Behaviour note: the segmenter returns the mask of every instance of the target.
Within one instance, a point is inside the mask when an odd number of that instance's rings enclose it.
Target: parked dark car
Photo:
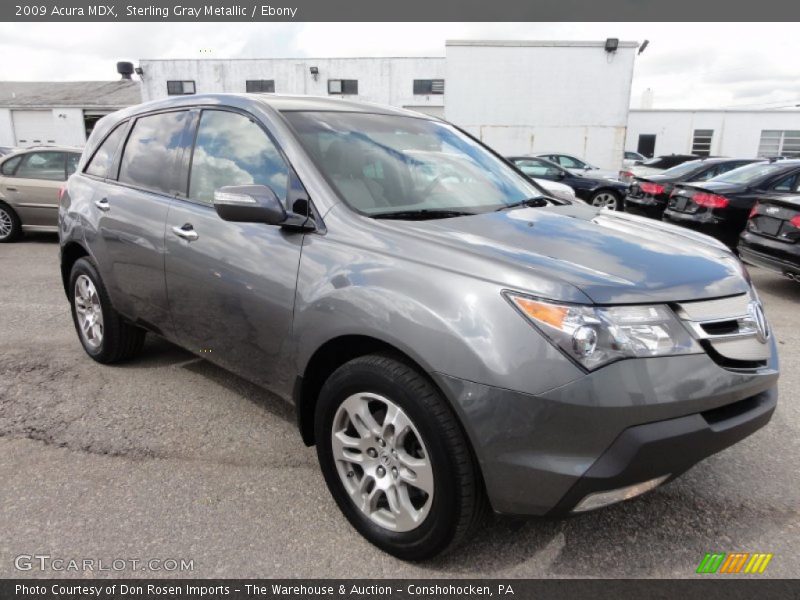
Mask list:
[[[481,142],[438,119],[400,109],[327,98],[260,94],[202,94],[172,97],[124,109],[101,119],[91,134],[77,171],[69,180],[59,208],[61,276],[80,345],[98,363],[120,362],[142,352],[145,335],[157,334],[257,384],[294,405],[300,435],[315,451],[332,497],[352,525],[372,543],[400,558],[422,560],[467,540],[488,509],[515,515],[561,515],[592,510],[639,495],[675,478],[702,459],[744,438],[768,423],[777,403],[778,355],[760,301],[740,261],[718,241],[674,225],[542,196],[545,192]],[[268,498],[254,498],[254,513],[271,511]]]
[[[715,237],[732,248],[736,248],[739,237],[744,228],[750,213],[758,198],[766,194],[789,195],[800,192],[800,160],[777,160],[746,165],[702,183],[692,184],[678,184],[673,191],[663,215],[663,219],[693,228]]]
[[[745,230],[742,234],[738,246],[740,257],[744,262],[766,268],[783,274],[800,283],[800,195],[768,195],[761,197],[751,211]]]
[[[553,162],[539,157],[521,156],[507,157],[519,169],[530,178],[556,181],[565,184],[574,189],[577,197],[594,206],[614,210],[622,210],[624,197],[627,192],[628,185],[615,179],[593,176],[589,170],[584,174],[579,174],[564,168]]]
[[[659,219],[666,208],[669,197],[677,183],[698,182],[706,181],[734,169],[756,161],[757,159],[710,158],[685,162],[660,173],[647,176],[635,177],[625,199],[625,210],[632,213]]]

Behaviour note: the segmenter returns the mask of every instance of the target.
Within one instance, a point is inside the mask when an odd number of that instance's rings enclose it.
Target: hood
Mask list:
[[[530,281],[548,280],[572,285],[597,304],[670,302],[719,297],[747,292],[749,285],[740,262],[728,249],[708,236],[642,217],[602,210],[589,206],[575,204],[540,208],[523,208],[456,218],[422,221],[393,221],[394,226],[417,234],[429,243],[443,244],[460,250],[443,256],[456,256],[464,252],[481,255],[486,273],[470,273],[476,276],[495,280],[510,267],[535,275]],[[544,290],[520,289],[525,293],[547,295]],[[446,268],[461,269],[459,265],[441,264]]]

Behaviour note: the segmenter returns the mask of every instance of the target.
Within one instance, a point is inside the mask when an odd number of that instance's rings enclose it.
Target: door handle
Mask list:
[[[7,187],[6,190],[10,192],[18,192],[18,189],[14,187]]]
[[[190,242],[197,240],[199,237],[198,233],[194,230],[192,225],[186,222],[182,227],[174,226],[172,228],[172,232],[176,235]]]
[[[106,212],[110,210],[111,207],[107,198],[102,198],[104,199],[96,200],[94,203],[96,207],[102,211]]]

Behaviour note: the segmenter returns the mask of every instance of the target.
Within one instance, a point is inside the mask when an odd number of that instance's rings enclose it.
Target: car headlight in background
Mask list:
[[[703,350],[669,307],[665,305],[623,306],[600,307],[549,302],[512,292],[503,292],[507,299],[533,324],[560,348],[586,368],[591,370],[618,359],[699,353]]]

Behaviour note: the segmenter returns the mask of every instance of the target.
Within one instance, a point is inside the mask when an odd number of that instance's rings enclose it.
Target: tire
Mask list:
[[[330,492],[347,519],[371,544],[403,560],[424,560],[453,549],[468,539],[480,525],[487,505],[483,484],[468,442],[455,415],[431,382],[409,365],[390,356],[374,354],[354,359],[337,369],[323,385],[316,408],[315,430],[318,459]],[[374,420],[362,420],[358,430],[350,416],[366,406]],[[365,509],[355,503],[363,499],[362,485],[368,495],[375,491],[373,507]],[[383,410],[395,415],[396,430],[389,426]],[[361,458],[356,464],[341,460],[343,447],[350,457]],[[337,442],[344,435],[349,444]],[[350,444],[357,439],[360,450]]]
[[[619,211],[623,211],[623,200],[619,194],[611,190],[605,189],[601,189],[593,194],[589,202],[593,206],[601,208],[606,208],[610,210]]]
[[[74,325],[80,341],[88,355],[99,363],[108,364],[125,360],[134,357],[142,348],[146,334],[144,330],[126,322],[112,306],[106,289],[94,263],[90,258],[85,257],[76,261],[72,268],[69,283],[69,297]]]
[[[7,243],[15,241],[19,238],[22,232],[21,222],[17,214],[9,205],[4,202],[0,201],[0,243]]]

